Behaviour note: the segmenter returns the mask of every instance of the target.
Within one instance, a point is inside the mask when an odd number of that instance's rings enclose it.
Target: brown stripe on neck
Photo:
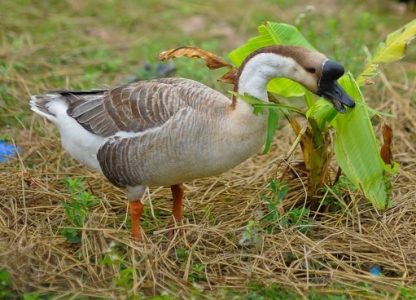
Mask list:
[[[312,51],[302,47],[297,46],[275,45],[261,48],[254,51],[247,56],[238,69],[237,76],[236,74],[236,79],[233,91],[237,93],[239,89],[239,85],[240,77],[246,65],[251,59],[259,54],[266,53],[271,53],[286,57],[289,57],[295,60],[299,65],[303,66],[302,62],[304,61],[305,56]],[[235,95],[233,95],[232,100],[232,107],[235,108],[237,100]]]

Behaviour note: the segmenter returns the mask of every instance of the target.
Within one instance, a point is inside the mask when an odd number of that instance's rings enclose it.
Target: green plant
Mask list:
[[[295,208],[289,211],[287,217],[289,227],[290,226],[298,226],[300,231],[301,231],[305,232],[308,228],[311,222],[308,219],[309,213],[310,213],[309,209],[304,207],[299,207],[301,208]]]
[[[35,292],[30,292],[32,293],[24,293],[23,296],[23,300],[39,300],[44,299],[39,293]]]
[[[399,289],[400,296],[403,297],[400,299],[412,300],[416,300],[416,287],[403,287]]]
[[[262,239],[262,232],[267,231],[267,233],[272,234],[278,232],[283,228],[295,227],[302,232],[306,232],[311,224],[311,220],[308,219],[309,213],[309,209],[304,207],[293,208],[289,211],[285,212],[282,205],[282,201],[286,196],[289,190],[286,184],[275,179],[271,179],[269,182],[270,195],[263,195],[261,198],[266,207],[266,214],[258,220],[250,220],[244,228],[242,235],[239,241],[239,246],[260,246]]]
[[[262,201],[266,204],[267,214],[262,218],[262,222],[266,224],[266,229],[268,233],[274,233],[276,226],[280,224],[284,226],[287,225],[287,220],[284,219],[284,211],[282,205],[282,201],[286,196],[288,191],[288,187],[282,182],[280,182],[273,178],[269,182],[269,188],[271,192],[270,196],[262,195]]]
[[[12,295],[11,288],[10,290],[11,278],[10,273],[5,269],[0,269],[0,299],[7,299],[11,297]]]
[[[269,187],[272,193],[271,197],[267,197],[263,196],[262,199],[265,203],[267,208],[267,214],[262,219],[266,221],[273,222],[278,221],[282,213],[282,209],[281,207],[282,201],[286,196],[288,191],[288,187],[282,182],[280,182],[275,179],[271,179],[269,182]]]
[[[102,260],[100,261],[100,265],[103,266],[112,267],[115,272],[115,276],[113,281],[116,286],[121,288],[127,291],[127,290],[131,289],[134,274],[136,271],[133,267],[127,264],[125,257],[122,253],[122,249],[114,243],[111,243],[104,253]]]
[[[344,175],[340,175],[332,186],[325,186],[322,190],[322,194],[324,195],[320,201],[319,206],[322,206],[332,210],[339,211],[342,209],[347,210],[346,204],[341,200],[348,196],[351,191],[356,191],[357,189],[348,178]]]
[[[189,280],[192,282],[206,281],[205,269],[205,265],[199,262],[193,264],[191,272],[189,274]]]
[[[416,36],[416,20],[389,35],[385,43],[381,43],[374,57],[370,59],[363,72],[358,76],[358,84],[350,72],[343,76],[339,82],[344,89],[356,102],[356,108],[344,114],[337,114],[333,106],[323,99],[318,99],[299,84],[284,78],[273,79],[268,87],[269,93],[289,98],[303,96],[308,109],[305,115],[309,124],[301,138],[301,143],[306,168],[308,172],[308,186],[311,194],[316,194],[328,180],[328,164],[330,156],[330,140],[328,132],[332,128],[336,131],[336,136],[333,147],[338,164],[355,187],[360,188],[366,197],[378,208],[385,208],[389,206],[390,181],[387,175],[396,173],[398,165],[391,162],[384,162],[379,153],[379,142],[376,138],[370,119],[370,113],[375,113],[367,105],[360,90],[360,85],[364,84],[365,80],[377,74],[378,64],[399,60],[403,57],[406,44]],[[315,49],[295,27],[285,24],[268,22],[259,27],[259,35],[249,40],[244,45],[228,54],[235,66],[239,66],[250,53],[259,48],[272,45],[294,45],[301,46],[311,49]],[[288,118],[296,135],[301,135],[301,128],[295,118],[289,116]],[[266,108],[283,109],[278,105],[268,104]],[[269,132],[274,132],[276,125],[269,122]],[[266,145],[269,145],[272,134],[267,134]],[[254,107],[260,108],[259,103],[254,103]]]
[[[308,228],[311,222],[308,218],[309,213],[309,209],[302,207],[294,208],[289,211],[285,213],[282,205],[282,201],[286,196],[289,190],[286,184],[275,179],[271,179],[269,182],[269,187],[271,192],[271,196],[267,197],[263,195],[262,200],[266,205],[267,213],[261,220],[262,224],[266,226],[267,233],[273,233],[280,230],[280,228],[287,228],[297,226],[300,231],[305,232]]]
[[[250,282],[248,286],[248,291],[239,299],[250,300],[266,300],[270,299],[283,300],[287,300],[298,299],[299,295],[292,291],[281,287],[279,285],[275,284],[266,285],[254,282]]]
[[[26,292],[21,295],[21,298],[17,296],[17,294],[13,292],[12,293],[11,284],[11,276],[8,270],[4,269],[0,269],[0,300],[5,299],[14,299],[33,300],[48,299],[47,295],[42,297],[40,293],[38,292]]]
[[[81,242],[81,237],[82,229],[86,221],[89,208],[97,205],[98,201],[95,196],[86,190],[84,183],[81,179],[77,178],[67,178],[66,183],[67,189],[70,195],[70,201],[64,201],[63,205],[68,225],[71,227],[66,227],[62,229],[62,233],[70,243],[75,244]]]
[[[189,254],[185,247],[180,247],[175,250],[176,258],[180,261],[185,261]]]
[[[127,290],[127,289],[131,288],[133,280],[133,276],[135,271],[134,268],[130,267],[126,267],[126,268],[120,270],[117,275],[115,282],[117,286],[123,288]]]
[[[239,241],[239,245],[242,246],[247,246],[252,245],[256,246],[260,245],[261,241],[261,233],[262,229],[258,221],[252,220],[250,220],[245,227],[242,233],[242,237]]]

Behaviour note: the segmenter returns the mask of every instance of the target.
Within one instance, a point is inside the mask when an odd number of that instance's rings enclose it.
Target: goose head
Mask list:
[[[299,83],[312,92],[330,101],[338,112],[346,112],[345,106],[352,108],[355,106],[355,102],[351,99],[336,81],[344,74],[344,67],[340,64],[329,59],[321,53],[296,46],[272,46],[259,49],[249,55],[240,67],[239,78],[237,85],[237,91],[242,92],[248,92],[261,99],[267,99],[267,93],[265,89],[269,80],[278,77],[282,77],[290,79]]]

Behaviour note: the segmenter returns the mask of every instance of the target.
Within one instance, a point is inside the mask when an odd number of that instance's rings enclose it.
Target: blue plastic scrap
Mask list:
[[[378,276],[382,275],[381,267],[378,265],[373,265],[369,270],[372,275],[374,276]]]
[[[21,153],[21,149],[13,144],[10,144],[2,140],[0,140],[0,163],[2,163],[6,162],[11,158],[12,158],[16,157],[17,153]]]

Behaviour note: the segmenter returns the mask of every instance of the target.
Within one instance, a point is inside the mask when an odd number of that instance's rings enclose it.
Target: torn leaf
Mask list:
[[[220,57],[208,51],[195,47],[178,47],[180,48],[171,49],[163,52],[159,54],[159,59],[163,61],[171,59],[180,57],[197,58],[202,58],[205,62],[206,66],[210,69],[217,69],[225,67],[232,68],[234,67],[226,61]]]
[[[225,83],[234,84],[236,84],[238,79],[238,69],[234,68],[233,68],[225,74],[218,80],[221,81]]]

